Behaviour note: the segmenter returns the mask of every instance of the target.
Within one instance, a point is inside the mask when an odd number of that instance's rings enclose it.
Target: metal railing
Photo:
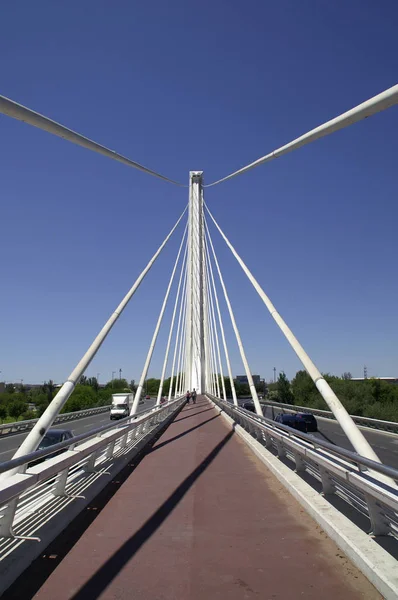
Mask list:
[[[352,507],[367,517],[370,521],[372,535],[390,535],[398,540],[398,489],[393,482],[398,482],[398,470],[363,457],[357,454],[270,420],[221,400],[208,394],[208,396],[213,402],[271,452],[277,454],[279,458],[293,461],[297,473],[306,471],[321,483],[322,491],[326,497],[330,494],[336,494]]]
[[[161,423],[172,417],[179,411],[185,399],[183,397],[142,412],[114,423],[100,427],[61,443],[0,464],[0,561],[7,556],[24,540],[39,540],[40,530],[49,520],[54,518],[65,510],[70,503],[82,497],[82,492],[90,493],[89,488],[112,467],[114,462],[130,453],[143,439],[151,436]]]
[[[110,408],[110,404],[106,406],[103,406],[94,408],[86,409],[79,411],[61,414],[54,421],[54,425],[69,421],[75,420],[93,415],[109,412]],[[5,424],[0,425],[0,437],[20,433],[31,430],[38,420],[37,418],[28,420]]]
[[[305,412],[321,417],[333,420],[336,420],[332,412],[315,408],[269,401],[262,401],[260,404],[286,410],[292,412]],[[390,421],[382,420],[359,416],[351,415],[351,417],[357,425],[378,430],[386,431],[391,433],[398,434],[398,423]]]

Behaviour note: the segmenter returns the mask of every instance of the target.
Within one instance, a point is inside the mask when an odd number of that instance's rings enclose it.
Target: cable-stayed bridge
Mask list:
[[[138,597],[143,598],[218,598],[319,597],[329,585],[331,596],[398,598],[398,471],[381,461],[364,428],[369,426],[386,431],[381,421],[362,425],[348,413],[211,212],[205,201],[206,188],[217,185],[397,104],[398,84],[229,175],[207,185],[203,171],[190,171],[187,186],[188,203],[175,223],[45,411],[22,440],[12,459],[0,464],[0,570],[4,592],[29,597],[23,573],[36,573],[36,598]],[[172,236],[180,235],[180,242],[146,356],[129,417],[119,422],[97,426],[47,449],[36,450],[110,332]],[[315,437],[269,419],[267,403],[260,403],[233,307],[233,294],[228,291],[213,240],[214,235],[220,235],[316,386],[354,451]],[[1,112],[172,184],[185,186],[7,98],[0,97]],[[101,514],[76,538],[69,551],[50,572],[37,562],[44,551],[58,556],[66,537],[87,508],[92,508],[122,476],[125,484],[102,506]],[[173,307],[155,406],[139,411],[145,381],[169,302]],[[231,324],[250,389],[255,413],[240,408],[235,388],[225,330],[226,319]],[[336,560],[329,560],[335,543],[356,566],[360,581],[359,592]],[[321,540],[310,518],[302,526],[298,506],[289,496],[276,493],[276,477],[328,535]],[[197,403],[186,405],[186,391],[197,390]],[[168,396],[164,400],[163,385],[167,373],[171,378]],[[224,375],[228,378],[232,397],[227,397]],[[286,520],[273,526],[281,512]],[[393,437],[392,443],[398,440],[395,432],[382,433]],[[290,559],[287,567],[282,565],[285,555]],[[310,570],[310,578],[299,576]]]

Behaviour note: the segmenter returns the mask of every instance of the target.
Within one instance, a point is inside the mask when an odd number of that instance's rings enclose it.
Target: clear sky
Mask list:
[[[330,0],[202,0],[156,0],[144,2],[92,0],[63,2],[22,0],[3,4],[0,10],[1,93],[171,177],[187,183],[189,170],[203,170],[207,182],[220,178],[398,82],[398,5],[397,1]],[[207,201],[221,225],[319,368],[326,373],[362,375],[365,363],[370,375],[398,376],[397,190],[398,108],[394,108],[205,192]],[[187,192],[16,121],[0,115],[0,276],[0,379],[37,383],[48,378],[64,380],[178,217],[187,201]],[[125,377],[138,379],[181,235],[181,228],[137,293],[87,372],[105,381],[121,367]],[[215,239],[253,373],[271,378],[273,366],[292,376],[299,367],[297,358],[219,238]],[[163,328],[149,374],[158,377],[168,330]],[[243,372],[232,334],[228,327],[234,374]]]

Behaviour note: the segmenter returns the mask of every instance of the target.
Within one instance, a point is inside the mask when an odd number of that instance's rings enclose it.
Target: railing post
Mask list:
[[[93,473],[97,471],[95,464],[97,459],[98,451],[93,451],[83,468],[84,470],[85,471],[89,473]]]
[[[286,455],[286,450],[282,443],[278,438],[276,441],[276,442],[278,457],[279,458],[281,459],[285,457]]]
[[[7,538],[14,537],[12,527],[15,516],[16,511],[19,498],[15,498],[2,508],[0,512],[0,537],[4,537]]]
[[[335,492],[335,486],[328,472],[325,468],[318,465],[320,477],[321,479],[322,489],[322,493],[323,495],[334,494]]]
[[[295,462],[295,470],[297,473],[306,471],[305,470],[305,464],[303,460],[301,455],[297,452],[294,451],[293,453]]]
[[[384,535],[388,535],[390,528],[385,516],[382,511],[376,500],[370,495],[365,493],[365,498],[368,509],[369,517],[371,524],[371,530],[370,535],[375,536]]]
[[[113,456],[116,440],[114,440],[109,443],[106,451],[105,458],[108,459],[112,458]]]

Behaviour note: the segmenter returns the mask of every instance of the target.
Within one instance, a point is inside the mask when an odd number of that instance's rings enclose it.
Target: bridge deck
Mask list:
[[[350,599],[381,598],[375,590],[289,495],[263,465],[229,429],[216,409],[205,399],[199,397],[197,404],[185,407],[163,435],[48,578],[34,597],[38,600],[134,599],[143,600],[256,599],[339,598]]]

